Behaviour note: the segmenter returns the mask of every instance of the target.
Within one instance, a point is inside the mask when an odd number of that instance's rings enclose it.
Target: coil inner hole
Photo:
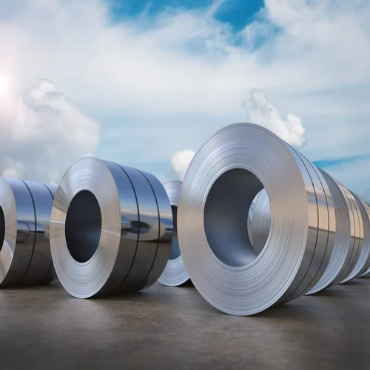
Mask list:
[[[95,196],[90,191],[84,190],[76,194],[76,195],[72,200],[68,209],[65,224],[65,236],[68,249],[71,255],[77,262],[84,263],[91,259],[95,253],[98,247],[101,235],[102,223],[101,213],[99,204]]]
[[[177,206],[171,206],[173,218],[173,236],[171,250],[170,258],[168,259],[172,260],[177,259],[181,254],[179,246],[177,230],[177,210],[178,210]]]
[[[206,237],[209,245],[215,256],[225,264],[234,267],[240,267],[248,264],[257,258],[258,254],[253,247],[248,234],[248,215],[251,204],[258,192],[263,189],[263,185],[259,179],[250,171],[242,169],[233,169],[224,173],[215,181],[210,190],[205,204],[204,213],[204,224]]]
[[[0,252],[1,252],[5,239],[5,216],[2,208],[0,205]]]

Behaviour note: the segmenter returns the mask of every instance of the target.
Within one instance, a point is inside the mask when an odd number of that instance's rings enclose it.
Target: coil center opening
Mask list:
[[[173,236],[171,250],[170,258],[168,259],[172,260],[177,259],[181,254],[179,246],[177,230],[177,210],[178,210],[177,206],[171,206],[173,218]]]
[[[1,252],[5,239],[5,226],[6,228],[5,221],[5,216],[2,208],[0,205],[0,252]]]
[[[68,249],[71,255],[77,262],[84,263],[91,259],[97,250],[101,236],[102,222],[101,212],[99,204],[95,196],[90,191],[84,190],[76,194],[76,195],[72,200],[68,209],[65,224],[65,236]]]
[[[227,171],[223,174],[215,181],[210,190],[205,204],[204,213],[204,224],[206,237],[209,245],[216,257],[225,264],[234,267],[239,267],[244,266],[256,259],[258,254],[253,247],[248,234],[248,215],[251,204],[256,195],[263,189],[263,185],[259,179],[250,171],[242,169],[235,169]]]

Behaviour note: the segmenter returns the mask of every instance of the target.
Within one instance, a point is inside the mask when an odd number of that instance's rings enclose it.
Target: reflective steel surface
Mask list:
[[[366,271],[369,266],[370,250],[370,246],[368,240],[370,229],[368,214],[366,210],[365,205],[361,199],[357,196],[355,194],[351,193],[356,201],[357,210],[359,217],[360,236],[358,241],[360,250],[360,254],[358,259],[347,279],[344,281],[347,281],[360,276]],[[366,239],[364,238],[366,233]]]
[[[366,214],[363,218],[364,224],[364,233],[363,248],[369,248],[370,244],[370,225],[369,227],[370,221],[370,207],[367,203],[362,200],[361,200],[366,212]],[[370,260],[369,260],[368,260],[364,267],[364,271],[362,275],[361,274],[362,277],[370,273]],[[370,255],[369,258],[370,259]]]
[[[362,218],[358,208],[357,203],[354,197],[350,191],[341,184],[340,185],[342,190],[346,195],[347,200],[349,205],[350,212],[351,228],[351,246],[350,244],[351,252],[351,256],[346,268],[343,280],[340,281],[340,283],[344,283],[349,281],[354,277],[353,272],[356,265],[360,257],[362,248],[363,234],[363,229]]]
[[[172,208],[174,229],[173,234],[173,239],[171,249],[171,254],[165,269],[159,279],[160,283],[167,286],[179,286],[189,281],[189,276],[187,272],[181,255],[177,232],[177,220],[178,204],[181,188],[181,181],[170,181],[163,184],[168,196]]]
[[[335,234],[334,249],[328,265],[323,275],[317,283],[307,294],[311,294],[316,293],[327,287],[329,287],[344,281],[345,282],[362,275],[366,272],[370,263],[369,258],[369,250],[370,244],[366,239],[365,244],[362,240],[361,233],[370,234],[370,226],[366,209],[366,204],[354,194],[349,194],[347,189],[340,184],[324,171],[320,170],[328,185],[334,201],[337,229]],[[270,225],[270,213],[269,202],[265,191],[261,191],[256,201],[251,218],[251,222],[250,231],[255,242],[266,240],[268,236],[268,232]],[[361,218],[359,218],[357,210],[361,210]],[[356,199],[357,205],[357,209],[352,199]],[[256,248],[260,248],[259,243]]]
[[[53,200],[51,190],[42,184],[13,179],[0,178],[0,241],[1,245],[0,254],[0,287],[6,287],[49,283],[53,277],[53,272],[49,241],[49,232],[50,216]]]
[[[157,205],[159,230],[158,231],[158,237],[156,254],[151,267],[140,287],[140,289],[148,288],[156,282],[162,274],[166,266],[171,253],[171,247],[174,233],[173,230],[174,221],[170,202],[166,191],[163,186],[157,178],[151,174],[142,171],[142,173],[148,181],[153,191]]]
[[[334,243],[335,227],[334,207],[329,188],[318,170],[306,159],[269,131],[259,126],[250,124],[234,124],[218,131],[198,150],[189,167],[184,179],[178,208],[178,233],[181,252],[186,268],[193,283],[204,298],[215,307],[224,312],[236,315],[253,315],[274,305],[286,302],[306,293],[321,277],[330,259]],[[267,192],[271,207],[271,228],[265,245],[259,256],[254,250],[248,237],[248,212],[255,195],[264,188]]]
[[[28,188],[31,193],[35,208],[36,220],[36,235],[35,244],[31,258],[29,262],[29,266],[23,278],[28,284],[40,284],[40,282],[47,283],[51,282],[53,278],[53,274],[52,261],[50,249],[50,218],[53,201],[53,197],[51,191],[43,184],[32,182],[25,182]]]
[[[84,157],[71,166],[64,176],[56,192],[51,220],[51,249],[55,269],[59,279],[66,290],[75,297],[86,298],[96,295],[113,294],[136,291],[152,285],[162,273],[169,255],[172,236],[172,219],[168,197],[163,198],[164,188],[160,188],[153,178],[148,179],[151,175],[146,176],[138,170],[90,157]],[[81,193],[90,193],[85,197],[84,204],[73,207]],[[77,255],[85,257],[75,259]],[[161,226],[166,223],[166,228]]]
[[[32,256],[35,243],[35,211],[32,198],[29,190],[24,182],[20,180],[0,178],[0,206],[4,215],[5,227],[4,240],[0,255],[0,283],[2,287],[17,285],[21,283],[28,269]]]
[[[158,210],[156,200],[150,184],[141,172],[133,168],[120,166],[130,179],[135,190],[136,194],[139,213],[138,223],[133,225],[138,236],[138,241],[136,253],[130,273],[119,288],[124,291],[135,291],[140,290],[142,284],[150,270],[156,255],[159,232],[159,225]]]

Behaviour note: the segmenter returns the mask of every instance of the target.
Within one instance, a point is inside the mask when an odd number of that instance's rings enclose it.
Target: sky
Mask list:
[[[182,177],[194,153],[204,141],[218,129],[234,122],[252,122],[269,128],[356,193],[370,201],[370,21],[370,2],[366,0],[227,0],[223,1],[201,0],[132,1],[118,0],[0,0],[0,174],[29,180],[56,183],[71,164],[83,155],[92,155],[151,172],[163,181]]]

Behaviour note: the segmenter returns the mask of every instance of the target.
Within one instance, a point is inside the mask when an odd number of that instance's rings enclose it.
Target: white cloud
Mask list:
[[[370,148],[363,138],[370,136],[370,126],[365,124],[358,128],[355,124],[361,111],[363,123],[370,119],[366,97],[370,92],[370,21],[370,2],[366,0],[341,1],[331,0],[266,0],[264,10],[240,33],[233,33],[230,26],[215,20],[215,7],[195,10],[169,9],[153,17],[149,14],[115,23],[110,22],[107,0],[39,0],[35,1],[0,2],[0,76],[8,76],[18,91],[23,91],[41,76],[47,76],[79,107],[101,121],[111,123],[103,127],[103,137],[109,138],[98,147],[100,155],[109,159],[131,164],[133,159],[143,164],[153,160],[164,164],[178,148],[196,148],[216,130],[227,124],[244,120],[243,112],[240,106],[247,93],[253,88],[263,91],[280,111],[280,118],[293,127],[300,127],[296,117],[285,117],[291,110],[304,121],[308,145],[303,150],[309,158],[322,159],[321,153],[339,155],[346,147],[346,155],[370,154]],[[109,134],[114,129],[125,134],[112,139]],[[157,174],[157,166],[145,168]],[[20,153],[15,160],[24,160]],[[169,171],[164,167],[162,176]]]
[[[87,117],[57,89],[51,81],[41,78],[36,86],[19,95],[10,89],[0,97],[0,126],[1,130],[0,143],[0,172],[3,176],[16,177],[52,183],[59,181],[65,170],[78,158],[88,152],[94,151],[99,141],[99,128],[97,122]]]
[[[1,176],[12,178],[22,178],[24,175],[25,169],[25,165],[21,162],[19,161],[15,161],[9,158],[5,158],[5,160],[3,160],[3,166],[6,168],[1,172]]]
[[[171,169],[172,171],[171,176],[178,180],[182,181],[185,175],[187,169],[191,161],[195,154],[194,151],[190,150],[185,150],[183,151],[179,151],[174,154],[171,159]]]
[[[269,103],[266,96],[262,92],[252,88],[249,98],[241,104],[246,111],[247,119],[250,123],[254,123],[266,127],[288,143],[297,148],[302,147],[305,143],[305,130],[299,117],[293,114],[289,113],[286,120],[282,119],[281,115],[277,107]]]

